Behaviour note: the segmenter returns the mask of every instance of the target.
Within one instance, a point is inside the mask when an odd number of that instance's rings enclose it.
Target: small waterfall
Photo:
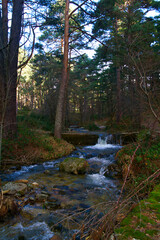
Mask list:
[[[118,145],[115,140],[116,140],[114,136],[115,135],[110,134],[108,135],[101,135],[99,136],[97,144],[93,145],[94,146],[89,146],[85,147],[85,148],[101,150],[108,148],[112,149],[113,148],[120,148],[119,142]]]
[[[105,173],[106,171],[106,166],[102,166],[99,172],[99,173],[102,177]]]
[[[113,136],[114,135],[110,134],[106,136],[99,136],[98,143],[98,144],[103,145],[112,144],[113,142]]]

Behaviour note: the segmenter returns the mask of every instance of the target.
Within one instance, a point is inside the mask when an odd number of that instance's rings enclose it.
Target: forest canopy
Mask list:
[[[1,1],[0,20],[1,30],[0,34],[1,44],[0,48],[1,74],[0,85],[1,83],[0,100],[1,110],[0,114],[1,130],[1,136],[15,135],[17,131],[17,109],[27,109],[31,111],[36,111],[50,119],[57,132],[55,136],[60,137],[64,128],[74,124],[83,125],[103,119],[120,124],[126,121],[138,128],[142,127],[144,116],[151,115],[159,122],[159,103],[160,39],[159,1],[145,0],[141,1],[133,0],[102,0],[66,1],[62,0],[34,1],[13,1]],[[94,50],[95,54],[90,57]]]

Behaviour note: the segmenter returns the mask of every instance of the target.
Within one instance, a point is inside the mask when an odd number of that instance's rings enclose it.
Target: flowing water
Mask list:
[[[1,175],[1,179],[4,181],[12,181],[18,179],[27,179],[31,182],[37,182],[41,189],[41,193],[47,193],[50,197],[51,200],[56,199],[56,208],[53,207],[53,202],[45,201],[44,204],[36,202],[27,204],[23,209],[23,211],[17,216],[16,216],[6,223],[0,223],[0,240],[16,240],[20,239],[35,240],[49,240],[56,233],[60,234],[63,239],[71,239],[71,237],[77,230],[82,221],[88,217],[86,216],[92,214],[90,210],[98,209],[98,217],[103,216],[104,204],[109,201],[115,201],[118,196],[120,186],[118,181],[111,177],[105,176],[107,166],[115,162],[115,154],[120,148],[120,146],[112,144],[112,136],[103,136],[101,135],[98,140],[98,143],[93,146],[78,147],[70,156],[73,157],[85,158],[89,164],[89,169],[86,175],[72,175],[59,172],[59,163],[65,158],[47,162],[42,164],[22,167],[21,170],[15,171],[11,173]],[[39,194],[39,189],[37,189],[37,194]],[[66,218],[70,215],[70,219]]]

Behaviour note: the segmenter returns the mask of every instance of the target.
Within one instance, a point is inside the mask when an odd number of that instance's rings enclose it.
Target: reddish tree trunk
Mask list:
[[[7,84],[6,82],[6,94],[5,98],[6,104],[5,110],[4,129],[4,135],[12,137],[16,134],[17,130],[16,112],[17,112],[16,102],[16,98],[17,78],[17,72],[18,58],[18,54],[20,38],[21,28],[22,16],[23,12],[24,0],[18,0],[20,1],[13,0],[13,6],[12,21],[10,37],[7,64],[6,68],[5,68]]]
[[[56,111],[55,126],[54,134],[56,138],[61,138],[62,127],[63,123],[63,114],[65,102],[66,93],[67,89],[68,75],[68,58],[69,40],[69,0],[66,0],[65,17],[65,25],[64,44],[64,52],[63,67],[63,71],[61,83],[59,93],[58,102]]]

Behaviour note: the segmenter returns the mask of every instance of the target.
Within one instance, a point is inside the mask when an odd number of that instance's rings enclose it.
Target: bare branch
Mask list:
[[[33,27],[31,26],[33,34],[33,41],[31,53],[28,58],[25,62],[18,66],[18,69],[23,68],[27,65],[33,54],[35,45],[35,33]]]
[[[69,2],[77,6],[69,15],[69,19],[73,14],[75,12],[80,8],[84,11],[85,11],[86,14],[86,11],[81,7],[89,0],[85,0],[84,2],[79,5],[78,4],[74,2]]]
[[[102,42],[96,38],[96,37],[84,30],[83,31],[81,27],[75,19],[71,17],[71,19],[75,21],[75,23],[79,26],[70,26],[70,28],[76,29],[80,31],[84,34],[88,35],[89,36],[93,39],[95,40],[104,46],[107,47],[107,45]]]

